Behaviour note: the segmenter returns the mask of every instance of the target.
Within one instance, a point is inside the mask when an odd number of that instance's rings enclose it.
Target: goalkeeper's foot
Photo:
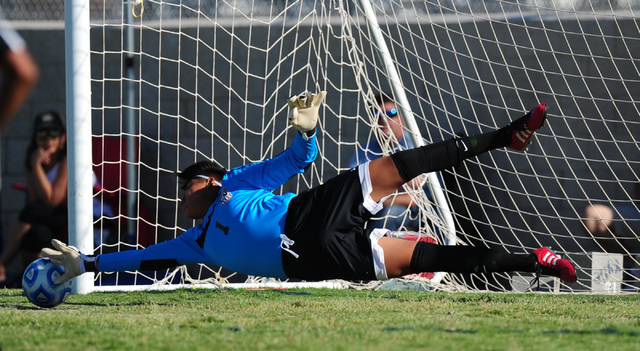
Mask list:
[[[558,277],[568,283],[572,283],[576,282],[576,275],[574,267],[568,260],[560,258],[548,249],[543,247],[532,252],[537,258],[538,262],[537,264],[538,270],[541,274]]]
[[[535,107],[522,117],[510,123],[508,126],[512,128],[512,140],[509,148],[519,151],[523,150],[527,147],[534,132],[543,126],[546,119],[547,111],[547,106],[543,102]]]

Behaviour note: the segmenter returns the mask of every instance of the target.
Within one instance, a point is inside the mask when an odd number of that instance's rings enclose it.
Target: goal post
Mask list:
[[[94,229],[109,234],[94,246],[97,253],[136,249],[176,237],[197,223],[183,218],[178,207],[180,195],[174,172],[198,160],[213,159],[229,169],[277,155],[291,143],[295,134],[287,125],[287,98],[304,91],[328,90],[318,129],[319,157],[305,174],[292,178],[276,193],[304,191],[348,169],[352,155],[379,138],[377,119],[370,107],[376,92],[387,92],[394,98],[415,145],[493,130],[520,116],[542,101],[549,105],[549,117],[526,154],[497,149],[430,178],[432,196],[408,188],[419,213],[408,207],[397,217],[417,217],[419,233],[441,243],[496,247],[523,254],[545,245],[576,264],[579,282],[563,285],[553,279],[541,281],[541,290],[570,292],[599,291],[611,292],[638,291],[640,243],[634,185],[640,182],[638,89],[640,76],[637,66],[640,43],[637,23],[640,4],[634,1],[482,1],[456,0],[434,1],[389,0],[277,1],[241,0],[219,2],[151,0],[128,1],[91,1],[89,41],[82,50],[90,49],[90,89],[79,87],[78,95],[90,93],[92,168],[104,187],[94,197],[113,210],[92,222]],[[99,273],[90,284],[94,290],[133,289],[163,286],[288,283],[261,277],[249,277],[218,267],[196,265],[158,272]],[[517,291],[534,277],[518,274],[412,276],[395,284],[347,283],[355,288],[379,288],[418,285],[427,289]],[[584,210],[599,203],[613,210],[612,218],[588,218]],[[612,222],[607,233],[589,234],[588,221]],[[82,101],[69,95],[69,109]],[[67,28],[84,25],[74,19]]]
[[[65,0],[65,22],[68,29],[65,33],[65,53],[68,149],[68,196],[69,218],[69,244],[76,247],[82,252],[90,252],[94,251],[93,234],[93,207],[91,147],[91,86],[89,20],[89,5],[87,1],[79,0]],[[83,294],[91,292],[93,288],[93,274],[86,274],[74,279],[73,292]]]
[[[381,64],[387,76],[389,86],[399,111],[409,132],[412,143],[415,147],[423,146],[425,142],[422,136],[412,110],[400,77],[396,69],[396,63],[394,62],[381,30],[374,10],[371,4],[370,0],[358,0],[357,2],[361,8],[368,28],[371,34],[372,42],[376,52],[380,58]],[[448,245],[457,245],[456,239],[455,227],[448,202],[444,194],[441,182],[436,172],[432,172],[427,175],[427,185],[433,198],[435,207],[440,218],[442,220],[439,228],[442,235],[442,243]],[[444,276],[445,272],[435,272],[435,274],[431,279],[430,283],[436,285],[441,281]],[[423,194],[418,194],[418,196],[423,196]]]

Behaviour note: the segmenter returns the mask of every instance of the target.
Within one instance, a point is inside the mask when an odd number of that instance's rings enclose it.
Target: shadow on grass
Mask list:
[[[616,335],[636,337],[640,337],[640,331],[625,331],[614,328],[603,328],[601,329],[588,330],[568,329],[544,331],[541,334],[567,334],[590,335]],[[426,329],[431,331],[451,333],[472,334],[478,333],[480,331],[467,329],[444,328],[436,327],[414,327],[410,326],[396,327],[387,327],[383,329],[384,331],[393,332],[399,331],[422,330]],[[498,333],[513,334],[520,334],[524,332],[523,330],[515,329],[501,329],[494,331]]]
[[[556,331],[547,331],[543,333],[548,334],[577,334],[582,335],[605,334],[640,337],[640,331],[624,331],[614,328],[601,328],[603,329],[587,330],[564,329]]]
[[[34,305],[28,306],[19,305],[5,304],[0,304],[0,309],[5,309],[24,310],[51,310],[51,308],[42,308]]]

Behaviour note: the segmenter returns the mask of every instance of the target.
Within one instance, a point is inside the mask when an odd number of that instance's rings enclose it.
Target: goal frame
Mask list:
[[[431,197],[415,198],[420,189],[404,189],[429,216],[420,223],[420,231],[436,230],[439,244],[499,247],[510,253],[528,253],[544,245],[575,264],[580,277],[577,284],[560,284],[563,291],[582,291],[587,277],[597,277],[592,252],[611,252],[585,229],[584,205],[634,203],[628,188],[638,179],[637,140],[637,104],[631,93],[640,80],[636,63],[638,4],[619,0],[615,6],[597,2],[512,1],[393,2],[374,0],[331,1],[330,5],[316,1],[286,1],[273,7],[250,1],[224,2],[224,8],[193,3],[147,0],[149,18],[131,21],[130,6],[104,11],[104,23],[92,23],[91,32],[103,35],[89,38],[89,9],[79,0],[65,0],[70,181],[69,185],[70,243],[84,252],[92,251],[89,177],[77,171],[91,168],[90,131],[124,141],[129,155],[94,164],[98,170],[105,164],[121,166],[121,182],[106,189],[126,200],[115,216],[104,216],[99,225],[114,218],[130,227],[117,233],[130,235],[137,225],[154,225],[150,238],[118,238],[118,244],[104,242],[94,250],[107,253],[123,246],[132,250],[175,237],[194,222],[176,216],[178,190],[172,172],[199,158],[213,158],[229,168],[273,156],[289,143],[285,98],[306,89],[327,89],[331,94],[319,122],[320,156],[309,171],[282,187],[281,192],[298,192],[346,169],[347,153],[364,149],[373,138],[381,139],[372,105],[375,90],[387,92],[396,102],[413,145],[494,130],[522,115],[533,105],[544,102],[550,106],[548,124],[536,134],[529,153],[500,150],[475,157],[454,168],[427,175]],[[437,275],[435,280],[470,289],[512,290],[514,276],[530,280],[525,273],[463,275]],[[113,276],[100,274],[78,278],[76,292],[90,291],[100,284],[111,284]],[[196,280],[205,284],[211,275],[224,282],[236,275],[203,265]],[[156,283],[181,270],[189,281],[196,276],[181,268],[149,276],[145,271],[133,274]],[[628,280],[621,286],[637,290],[640,276],[624,273]],[[640,240],[637,234],[621,236],[612,232],[611,239],[620,243]],[[620,254],[638,264],[638,249],[626,249]],[[130,138],[152,150],[144,161],[136,154],[142,151]],[[137,215],[142,206],[151,204],[156,211],[150,216]],[[92,86],[102,101],[88,106]],[[616,217],[617,224],[631,228],[633,223]],[[98,117],[115,123],[99,125]],[[89,55],[95,65],[92,79]],[[89,53],[89,39],[97,49]],[[128,69],[139,58],[137,70]],[[246,88],[253,82],[262,89]]]
[[[94,252],[93,233],[93,199],[91,145],[91,78],[90,55],[90,19],[89,2],[81,0],[65,0],[65,52],[68,152],[68,197],[69,219],[69,244],[82,252]],[[73,286],[73,292],[79,294],[85,294],[93,291],[94,273],[88,273],[75,278]]]
[[[92,233],[92,173],[85,170],[91,169],[91,81],[89,25],[90,21],[89,2],[81,0],[65,0],[66,49],[67,97],[69,128],[69,198],[70,217],[69,243],[83,252],[92,252],[94,248],[92,236],[85,233]],[[407,125],[411,140],[416,147],[425,144],[412,112],[399,75],[395,67],[370,1],[366,0],[357,0],[365,13],[366,23],[373,36],[377,52],[389,77],[389,82],[398,107]],[[436,172],[427,174],[427,184],[432,192],[437,209],[445,225],[442,229],[444,245],[455,245],[455,226],[449,205]],[[282,282],[231,284],[228,286],[249,287],[290,287],[301,286],[341,287],[345,285],[333,282],[296,283]],[[109,291],[108,287],[94,288],[94,273],[75,278],[74,293],[83,294],[99,290]],[[133,45],[132,30],[127,26],[125,37],[127,47],[132,51]],[[128,194],[127,199],[130,217],[133,217],[135,198],[134,194]],[[126,100],[133,106],[134,97],[133,86],[129,83]],[[128,159],[134,159],[134,143],[128,142],[126,151]],[[446,273],[437,271],[431,280],[434,285],[441,281]],[[133,116],[129,116],[126,126],[131,134],[135,129]],[[136,175],[129,163],[126,168],[130,184]],[[132,78],[131,67],[125,67],[127,77]],[[127,22],[131,22],[132,13],[128,12],[124,17]],[[122,285],[111,289],[122,290]],[[149,289],[148,285],[141,289]],[[129,221],[130,227],[133,222]]]

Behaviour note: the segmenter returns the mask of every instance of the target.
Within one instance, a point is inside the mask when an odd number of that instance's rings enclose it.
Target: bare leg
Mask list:
[[[410,270],[411,259],[415,248],[418,242],[416,241],[387,237],[383,237],[379,239],[378,243],[383,249],[386,269],[388,278],[394,278],[403,276],[412,273]]]
[[[391,157],[385,156],[372,161],[369,164],[369,169],[372,186],[372,191],[371,196],[374,201],[379,202],[384,197],[393,193],[405,183],[401,177]]]
[[[12,232],[11,238],[8,240],[0,258],[0,281],[4,281],[6,278],[6,269],[17,255],[20,251],[20,246],[23,236],[28,232],[31,227],[29,223],[18,222]]]

